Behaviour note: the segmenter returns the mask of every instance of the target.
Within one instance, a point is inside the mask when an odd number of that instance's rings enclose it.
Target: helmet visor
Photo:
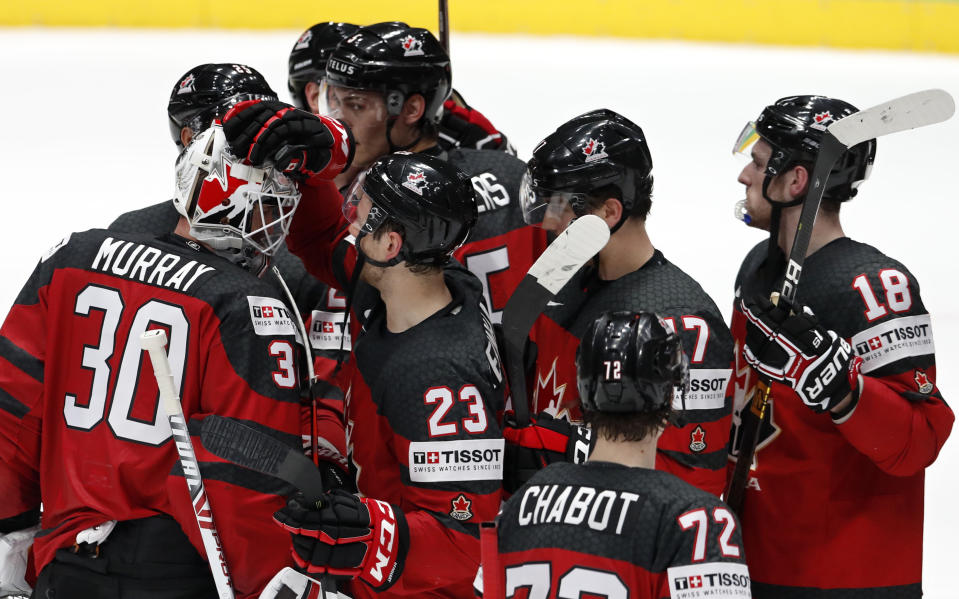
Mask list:
[[[756,121],[750,121],[745,125],[736,142],[733,148],[733,153],[738,154],[749,155],[751,151],[751,147],[759,140],[759,135],[756,128]]]
[[[570,220],[576,216],[581,216],[580,212],[585,213],[585,207],[587,203],[587,195],[582,193],[554,190],[533,186],[531,177],[527,171],[523,178],[520,190],[520,202],[523,212],[525,223],[532,225],[538,225],[545,229],[553,230],[562,229],[561,224]]]
[[[359,175],[350,187],[349,191],[345,195],[342,211],[344,216],[348,223],[360,230],[361,234],[373,234],[384,221],[387,213],[374,205],[364,187],[367,176],[366,172]]]

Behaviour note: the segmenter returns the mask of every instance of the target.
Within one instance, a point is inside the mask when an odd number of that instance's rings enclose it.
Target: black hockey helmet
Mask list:
[[[388,264],[378,264],[366,258],[372,263],[382,266],[395,264],[402,261],[412,264],[440,266],[448,262],[453,252],[465,242],[478,217],[477,201],[470,177],[451,163],[430,155],[401,152],[388,155],[376,161],[353,185],[344,204],[344,213],[352,223],[355,218],[355,209],[364,194],[369,198],[372,206],[359,235],[373,234],[389,220],[403,226],[404,242],[398,257]]]
[[[172,90],[168,105],[169,124],[171,135],[178,146],[182,148],[180,134],[182,127],[190,127],[196,134],[207,129],[215,119],[222,118],[231,107],[241,101],[253,99],[278,100],[277,94],[258,71],[246,65],[225,63],[219,64],[208,63],[196,66],[182,76]]]
[[[541,222],[550,200],[560,194],[566,199],[577,216],[587,213],[587,196],[592,192],[608,185],[614,185],[620,189],[625,215],[630,214],[636,202],[638,190],[651,190],[652,158],[642,129],[630,120],[609,109],[598,109],[578,116],[564,123],[538,145],[527,164],[526,187],[521,195],[526,221],[531,224]]]
[[[360,28],[356,25],[342,22],[326,22],[313,25],[298,38],[289,56],[288,73],[288,88],[295,106],[308,112],[310,108],[304,94],[304,88],[308,82],[319,82],[325,77],[326,63],[331,53],[338,43],[350,36]]]
[[[434,123],[439,121],[443,103],[451,93],[451,69],[449,57],[433,34],[425,29],[412,27],[402,22],[384,22],[360,28],[332,51],[326,66],[326,79],[329,84],[349,88],[380,91],[384,94],[388,114],[392,117],[398,116],[406,98],[413,94],[422,94],[426,101],[424,118]]]
[[[684,389],[688,386],[688,362],[683,352],[680,337],[669,329],[663,320],[653,313],[618,311],[602,313],[588,328],[582,339],[576,354],[578,392],[584,410],[604,412],[651,412],[659,410],[672,401],[674,387]]]
[[[859,111],[856,107],[842,100],[816,95],[783,97],[764,109],[756,121],[747,124],[737,141],[734,151],[748,154],[748,148],[760,137],[772,147],[773,152],[767,164],[764,192],[769,180],[798,164],[806,166],[811,171],[826,129],[830,124]],[[859,185],[869,176],[876,152],[876,140],[872,139],[852,147],[843,154],[830,172],[823,198],[838,201],[845,201],[855,196]],[[792,204],[802,203],[800,198]]]

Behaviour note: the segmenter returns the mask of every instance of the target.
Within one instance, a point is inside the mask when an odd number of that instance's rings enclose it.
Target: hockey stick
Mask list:
[[[141,345],[148,353],[152,364],[160,395],[160,402],[167,414],[181,465],[190,493],[195,516],[208,561],[220,599],[233,599],[234,595],[230,573],[214,521],[213,514],[200,473],[199,467],[173,378],[168,357],[165,348],[167,344],[166,332],[162,330],[150,330],[141,335]]]
[[[292,485],[302,492],[307,502],[319,508],[324,492],[323,478],[314,463],[300,451],[260,431],[233,419],[215,415],[208,415],[201,424],[201,437],[204,447],[216,456],[248,469],[272,476]],[[320,575],[320,586],[325,596],[338,597],[334,579],[329,575]]]
[[[439,41],[442,47],[449,57],[450,50],[449,41],[449,23],[448,0],[438,0],[438,25]]]
[[[323,481],[319,469],[298,449],[290,446],[260,431],[231,418],[215,415],[208,415],[201,424],[201,437],[204,447],[214,455],[245,468],[275,477],[292,485],[302,492],[309,503],[316,503],[320,501],[324,493]]]
[[[779,295],[792,303],[795,301],[801,274],[811,236],[830,172],[843,153],[853,146],[878,137],[945,121],[953,115],[955,107],[952,97],[943,90],[933,89],[918,92],[894,99],[848,116],[829,125],[824,134],[810,180],[809,193],[803,204],[793,243],[787,261],[786,273]],[[724,500],[740,517],[742,505],[760,431],[767,412],[770,388],[768,381],[760,380],[762,391],[754,394],[749,406],[743,406],[740,415],[740,427],[743,433],[735,468],[724,493]]]
[[[504,337],[506,367],[513,407],[519,426],[529,425],[529,411],[524,364],[524,352],[530,331],[538,317],[563,286],[578,272],[580,268],[606,245],[610,235],[609,228],[600,216],[586,215],[578,218],[549,245],[531,267],[509,299],[504,309],[502,321]]]

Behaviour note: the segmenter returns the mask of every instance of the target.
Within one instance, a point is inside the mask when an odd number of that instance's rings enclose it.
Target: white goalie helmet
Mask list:
[[[271,166],[260,168],[244,164],[230,152],[220,123],[216,124],[198,135],[177,159],[174,203],[179,213],[187,219],[192,236],[218,253],[259,276],[264,272],[271,257],[284,241],[300,197],[299,191],[289,178]]]

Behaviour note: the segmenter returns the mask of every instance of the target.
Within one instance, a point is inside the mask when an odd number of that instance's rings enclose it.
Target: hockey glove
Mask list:
[[[223,117],[223,129],[229,146],[237,156],[242,157],[256,167],[270,162],[294,178],[310,183],[333,179],[350,165],[353,155],[353,136],[346,127],[334,119],[315,115],[279,101],[263,100],[247,100],[236,105]]]
[[[500,133],[484,115],[468,106],[458,104],[451,98],[445,102],[439,126],[438,144],[444,149],[448,150],[459,147],[464,148],[492,150],[507,150],[506,138]]]
[[[741,308],[746,318],[746,336],[743,352],[744,359],[762,375],[784,383],[791,387],[805,404],[818,413],[831,409],[844,399],[856,386],[861,358],[854,356],[850,344],[834,332],[823,327],[810,309],[804,306],[795,307],[781,298],[777,306],[763,296],[751,301],[741,301]]]
[[[288,501],[287,506],[274,514],[275,521],[292,535],[293,559],[299,569],[308,573],[326,574],[361,579],[379,592],[394,584],[402,572],[409,543],[409,533],[404,515],[398,508],[379,500],[358,497],[342,490],[335,490],[324,495],[318,508],[306,504],[301,494]]]
[[[504,461],[504,487],[508,493],[513,493],[542,468],[555,462],[585,463],[594,445],[591,430],[585,427],[575,425],[564,419],[557,419],[546,413],[542,413],[531,417],[531,424],[525,427],[519,427],[512,412],[506,412],[503,434],[506,441]]]

